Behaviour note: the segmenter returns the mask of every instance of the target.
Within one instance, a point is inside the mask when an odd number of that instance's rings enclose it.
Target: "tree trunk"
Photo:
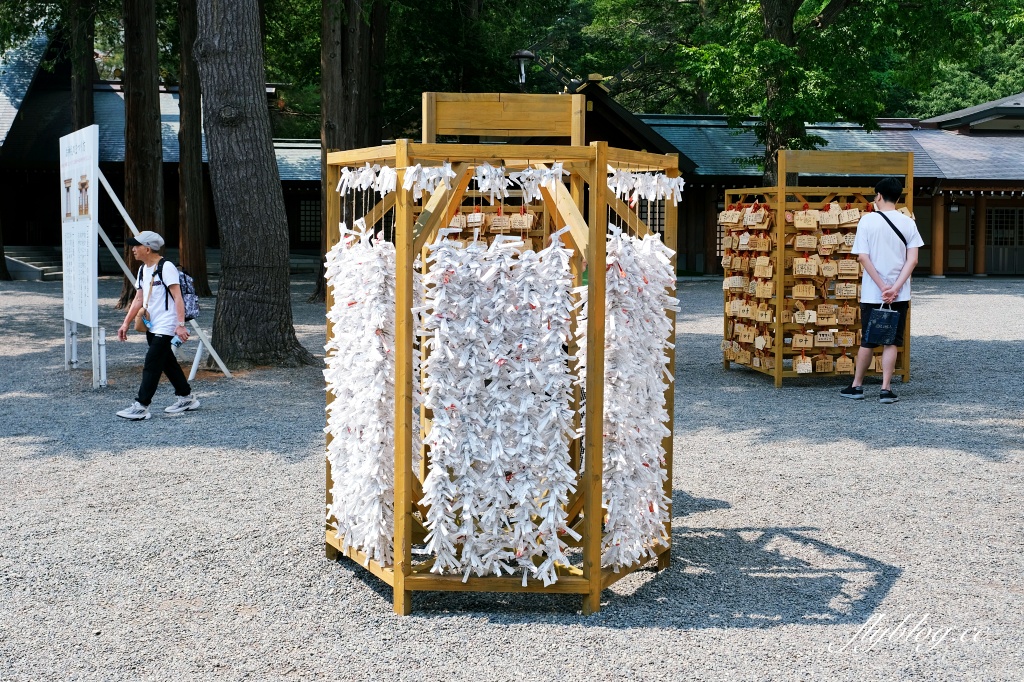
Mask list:
[[[203,113],[213,193],[221,239],[222,263],[213,329],[213,343],[227,364],[234,367],[261,365],[295,366],[315,363],[313,356],[299,343],[294,332],[289,285],[289,239],[280,179],[273,148],[265,91],[265,75],[257,0],[236,0],[228,4],[214,0],[198,0],[197,9],[199,31],[195,49],[203,95]]]
[[[123,0],[125,44],[125,62],[123,86],[125,109],[125,208],[140,231],[150,230],[164,235],[164,203],[159,84],[155,0]],[[135,293],[134,284],[126,278],[118,304],[122,308],[128,306]],[[125,242],[124,249],[125,260],[134,273],[140,265],[133,258],[127,241],[132,235],[126,224],[124,231]]]
[[[328,201],[338,200],[335,188],[326,186],[327,169],[326,160],[328,151],[352,149],[380,144],[382,127],[383,69],[388,13],[387,3],[380,0],[324,0],[322,4],[321,62],[321,260],[315,289],[309,300],[313,302],[325,301],[324,258],[326,251],[326,220]],[[359,216],[351,215],[351,202],[344,202],[341,219],[350,227]],[[367,3],[372,3],[368,22],[364,14]]]
[[[192,54],[197,32],[196,11],[196,0],[178,0],[178,12],[180,43],[179,98],[180,129],[178,134],[179,148],[179,244],[181,265],[193,278],[197,294],[201,296],[211,296],[206,258],[207,228],[205,221],[203,184],[201,94],[198,71]]]
[[[95,72],[94,51],[95,8],[93,0],[70,0],[67,8],[70,29],[71,61],[72,129],[77,130],[93,125],[94,120],[93,91],[93,81]]]
[[[764,38],[775,40],[788,47],[793,47],[797,44],[794,22],[801,0],[759,0],[764,24]],[[777,154],[780,149],[786,147],[788,140],[803,134],[804,128],[803,121],[778,121],[770,118],[765,120],[765,147],[763,183],[767,186],[775,185],[777,178]],[[766,82],[766,98],[767,110],[772,111],[780,96],[780,83],[786,74],[777,73]]]
[[[6,265],[4,250],[3,232],[2,225],[2,221],[0,221],[0,281],[10,281],[13,279]]]

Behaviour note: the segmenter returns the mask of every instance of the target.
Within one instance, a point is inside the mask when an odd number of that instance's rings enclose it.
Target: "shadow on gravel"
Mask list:
[[[481,618],[493,623],[514,624],[542,623],[619,628],[675,628],[687,630],[710,628],[765,628],[793,624],[847,625],[864,623],[886,596],[901,573],[901,569],[810,537],[815,528],[679,528],[673,530],[673,560],[670,568],[657,573],[653,564],[622,579],[603,593],[602,611],[590,618],[580,617],[581,597],[565,595],[416,592],[413,596],[413,616],[431,619],[453,616]],[[730,506],[725,501],[693,497],[678,489],[674,494],[674,509],[680,516]],[[345,558],[340,563],[381,598],[380,608],[390,609],[391,590],[367,571]]]
[[[876,400],[882,377],[870,374],[865,381],[867,399],[860,401],[845,400],[837,392],[849,383],[849,377],[789,378],[781,389],[776,389],[770,377],[735,365],[729,370],[722,369],[720,363],[706,359],[717,354],[721,336],[706,334],[680,334],[679,344],[683,351],[677,373],[676,412],[676,436],[683,441],[700,434],[729,432],[729,437],[763,444],[784,443],[788,448],[802,441],[818,444],[858,441],[874,451],[910,447],[930,449],[940,452],[958,451],[995,462],[1024,453],[1024,402],[1020,394],[1008,393],[1008,371],[1024,358],[1024,341],[960,340],[937,336],[914,336],[912,343],[911,382],[893,384],[902,401],[893,405],[880,405]],[[689,383],[688,378],[697,375],[714,376],[714,387]],[[944,355],[941,367],[929,361]],[[827,419],[827,430],[819,428],[821,419]],[[963,358],[963,362],[950,362],[948,358]]]

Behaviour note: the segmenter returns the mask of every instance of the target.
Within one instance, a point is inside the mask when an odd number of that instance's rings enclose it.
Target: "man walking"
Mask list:
[[[128,240],[135,258],[143,264],[136,278],[137,293],[117,334],[119,340],[126,341],[129,327],[141,309],[147,318],[146,334],[148,346],[139,393],[133,405],[116,413],[118,417],[134,421],[150,419],[149,407],[162,374],[167,376],[174,388],[178,400],[164,410],[168,413],[174,414],[197,409],[201,403],[191,395],[191,388],[173,352],[172,340],[176,337],[183,342],[188,340],[189,335],[185,323],[185,310],[176,267],[168,261],[163,261],[162,273],[156,271],[162,259],[159,252],[164,245],[164,239],[154,231],[143,231],[137,236]]]
[[[914,220],[895,209],[902,194],[902,182],[896,178],[884,178],[876,184],[874,202],[876,210],[863,216],[858,224],[852,253],[857,254],[863,270],[860,297],[862,336],[872,310],[888,304],[899,313],[896,337],[893,345],[884,346],[882,357],[882,387],[878,398],[881,403],[896,403],[900,398],[891,390],[891,381],[894,373],[898,348],[903,344],[907,315],[911,298],[911,275],[917,264],[919,248],[924,245]],[[855,373],[852,384],[840,392],[843,397],[858,400],[864,398],[863,379],[872,358],[873,350],[879,345],[862,341],[856,360]]]

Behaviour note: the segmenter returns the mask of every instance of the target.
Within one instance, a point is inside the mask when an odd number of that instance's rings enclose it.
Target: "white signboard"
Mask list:
[[[98,198],[98,126],[93,125],[60,138],[61,205],[63,260],[64,316],[67,320],[94,328],[98,326],[98,224],[97,220]]]

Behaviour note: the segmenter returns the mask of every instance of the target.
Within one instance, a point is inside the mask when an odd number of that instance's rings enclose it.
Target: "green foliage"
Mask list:
[[[421,115],[421,92],[428,91],[484,92],[518,91],[517,74],[510,56],[516,49],[523,49],[552,33],[559,19],[568,15],[573,4],[570,0],[522,0],[512,3],[483,0],[442,0],[426,3],[415,0],[391,0],[386,56],[384,113],[385,137],[415,136],[419,130]],[[550,93],[553,89],[553,80],[541,81],[531,78],[530,86]]]
[[[910,111],[915,93],[926,91],[938,77],[950,77],[947,68],[971,60],[993,31],[1021,12],[1021,0],[919,0],[911,6],[903,0],[850,0],[835,17],[824,17],[825,8],[838,6],[826,0],[779,0],[775,4],[793,9],[792,25],[778,25],[767,36],[764,4],[758,0],[704,0],[700,3],[671,0],[592,0],[594,18],[585,32],[614,47],[605,53],[634,54],[643,51],[671,56],[674,64],[660,73],[675,86],[662,86],[660,93],[675,92],[677,96],[636,100],[645,110],[725,114],[735,126],[749,117],[759,117],[754,128],[760,142],[794,149],[815,148],[825,141],[806,132],[804,123],[845,120],[875,128],[875,118],[886,113]],[[926,110],[925,99],[915,109]]]
[[[916,97],[909,98],[897,115],[927,118],[1024,92],[1024,36],[1008,37],[1000,32],[991,36],[988,43],[972,58],[963,62],[945,61],[939,65],[931,86]]]
[[[320,81],[320,60],[321,2],[308,0],[265,0],[264,43],[267,80],[274,83],[285,83],[297,86],[318,86]]]
[[[282,139],[320,139],[320,89],[318,84],[292,86],[279,88],[276,106],[270,109],[270,119],[274,137]]]

